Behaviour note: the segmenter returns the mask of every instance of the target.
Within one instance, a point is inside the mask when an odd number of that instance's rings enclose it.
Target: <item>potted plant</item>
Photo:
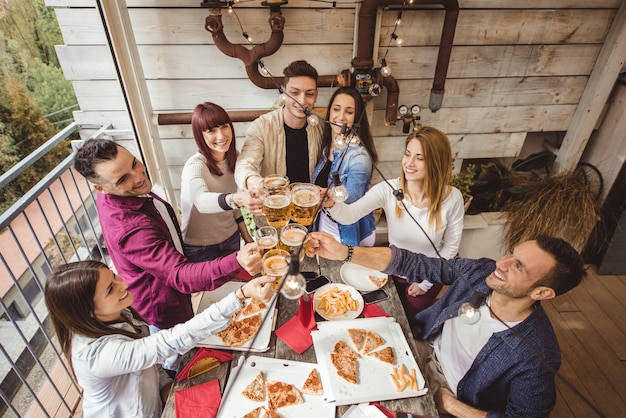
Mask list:
[[[468,164],[466,168],[458,173],[454,174],[452,177],[451,185],[457,188],[462,194],[464,203],[466,213],[473,199],[471,192],[475,177],[476,177],[476,165],[472,164]]]

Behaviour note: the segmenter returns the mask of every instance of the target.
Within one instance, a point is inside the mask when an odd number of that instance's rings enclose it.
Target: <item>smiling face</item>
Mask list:
[[[539,247],[536,241],[527,241],[516,246],[512,252],[503,256],[501,259],[496,262],[496,270],[486,278],[487,285],[495,292],[508,297],[516,299],[528,297],[538,281],[549,273],[556,264],[554,257]]]
[[[406,147],[405,152],[402,158],[402,166],[405,177],[407,181],[424,181],[426,174],[426,166],[423,153],[421,141],[417,139],[411,139]]]
[[[137,196],[144,195],[150,192],[152,185],[147,176],[145,166],[123,147],[118,147],[117,155],[113,159],[99,163],[93,168],[98,177],[95,179],[94,188],[100,192],[120,196]]]
[[[290,77],[284,89],[287,94],[285,97],[285,106],[283,112],[285,123],[292,128],[296,129],[303,127],[306,123],[307,116],[303,109],[312,110],[318,95],[317,85],[315,79],[307,76]]]
[[[232,129],[230,124],[224,124],[219,126],[208,129],[202,132],[204,140],[212,155],[216,161],[220,161],[224,159],[227,151],[228,151],[233,137]]]
[[[353,126],[355,120],[356,104],[354,98],[347,94],[338,94],[330,107],[330,112],[328,118],[329,121],[335,123],[330,125],[334,136],[338,135],[342,129],[342,125],[346,125],[349,127]]]
[[[97,280],[95,293],[93,297],[94,307],[94,314],[97,319],[103,322],[108,322],[121,319],[121,311],[131,305],[134,300],[133,296],[127,291],[128,285],[122,279],[107,268],[102,267],[99,271],[99,275]]]

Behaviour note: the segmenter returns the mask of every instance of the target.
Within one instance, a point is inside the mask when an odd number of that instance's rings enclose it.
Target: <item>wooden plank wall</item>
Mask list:
[[[400,87],[400,103],[421,105],[421,123],[437,127],[449,134],[458,159],[519,156],[529,132],[566,131],[621,0],[530,0],[522,2],[503,2],[496,0],[461,0],[458,20],[442,108],[436,114],[427,109],[444,14],[441,7],[405,8],[397,34],[404,38],[404,47],[388,46],[399,7],[379,11],[378,57],[385,56]],[[209,10],[199,7],[200,0],[153,1],[147,0],[126,0],[154,112],[189,112],[200,101],[214,101],[228,110],[245,109],[268,109],[276,104],[278,92],[257,88],[248,80],[242,62],[218,52],[203,24]],[[73,81],[81,111],[74,114],[79,123],[112,123],[117,128],[128,128],[130,124],[100,18],[94,0],[46,0],[47,5],[55,6],[65,43],[56,48],[66,77]],[[348,67],[354,55],[355,29],[358,7],[355,3],[338,1],[335,9],[330,2],[293,0],[281,8],[286,21],[284,43],[277,53],[263,60],[273,75],[280,76],[284,67],[292,60],[306,58],[322,75],[337,74]],[[386,97],[384,93],[374,100],[371,122],[381,158],[380,166],[385,175],[396,176],[405,138],[401,124],[386,126],[383,122]],[[226,35],[231,42],[244,44],[241,27],[257,42],[264,42],[269,36],[269,10],[256,1],[235,4],[236,16],[224,11],[223,20]],[[158,127],[174,187],[179,188],[181,167],[195,149],[189,125]],[[321,88],[317,106],[325,107],[334,88]],[[235,125],[239,142],[243,139],[247,122]]]

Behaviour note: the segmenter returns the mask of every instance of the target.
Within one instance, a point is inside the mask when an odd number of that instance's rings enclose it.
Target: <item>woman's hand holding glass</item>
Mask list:
[[[270,276],[260,276],[253,279],[246,283],[242,286],[242,290],[245,297],[258,299],[264,302],[268,302],[275,293],[275,287],[271,285],[266,285],[273,282],[274,278]]]
[[[263,201],[260,197],[258,191],[254,189],[249,189],[249,190],[236,193],[233,197],[236,204],[240,207],[244,206],[254,215],[262,215]]]

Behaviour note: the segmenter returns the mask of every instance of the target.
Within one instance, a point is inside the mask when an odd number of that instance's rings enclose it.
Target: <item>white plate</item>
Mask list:
[[[340,275],[342,280],[347,284],[361,291],[373,291],[379,288],[371,282],[368,278],[369,275],[379,278],[388,278],[388,275],[376,270],[352,263],[345,263],[340,269]]]
[[[311,333],[321,378],[325,391],[325,395],[330,402],[334,401],[338,405],[406,398],[424,395],[428,391],[425,387],[425,381],[412,353],[400,326],[393,318],[375,317],[377,318],[361,318],[348,321],[318,322],[318,330]],[[395,355],[395,365],[405,364],[407,370],[416,369],[418,391],[407,388],[403,392],[398,392],[390,377],[393,366],[366,355],[358,359],[358,384],[352,384],[339,377],[330,359],[330,354],[338,340],[343,340],[349,347],[354,347],[346,330],[350,328],[359,328],[374,331],[384,339],[385,343],[380,349],[389,346],[393,348]]]
[[[263,352],[268,350],[271,334],[274,328],[275,322],[277,315],[277,309],[274,302],[277,298],[273,298],[270,302],[265,305],[269,306],[262,312],[262,324],[257,334],[256,339],[253,337],[245,343],[239,346],[233,346],[227,345],[216,335],[212,335],[199,342],[198,346],[213,348],[241,351]],[[199,304],[197,312],[201,312],[217,301],[221,299],[241,286],[242,282],[228,282],[213,291],[205,291]]]
[[[361,313],[363,309],[364,303],[362,296],[355,288],[341,283],[329,283],[316,290],[314,294],[314,309],[321,317],[327,320],[344,320],[357,318]],[[349,291],[353,299],[355,299],[358,303],[358,308],[354,311],[347,311],[344,315],[332,316],[327,316],[324,309],[318,309],[321,301],[317,296],[324,293],[334,287],[335,287],[339,290],[345,290]]]
[[[311,370],[316,367],[320,372],[318,364],[253,356],[244,361],[242,355],[238,365],[231,370],[220,407],[217,418],[238,418],[260,406],[268,406],[267,398],[264,402],[255,402],[240,394],[245,388],[258,374],[262,369],[267,380],[279,381],[291,384],[300,390]],[[277,412],[283,417],[310,417],[335,418],[335,404],[327,403],[323,395],[309,395],[303,393],[304,403],[278,408]]]

